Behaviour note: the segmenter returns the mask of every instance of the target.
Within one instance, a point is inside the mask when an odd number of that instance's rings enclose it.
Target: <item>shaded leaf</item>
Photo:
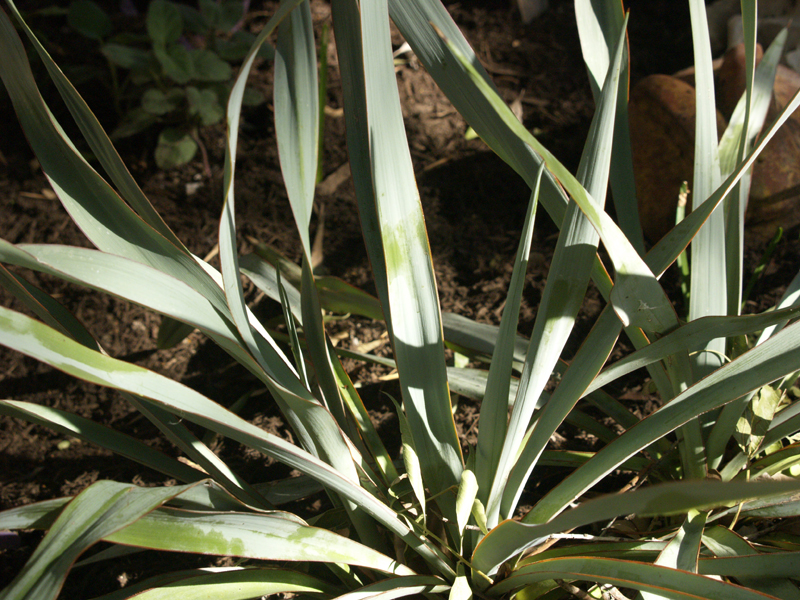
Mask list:
[[[171,2],[164,0],[154,0],[149,3],[146,20],[146,25],[148,34],[155,46],[164,46],[175,43],[179,38],[183,29],[183,23],[181,15],[176,5]]]

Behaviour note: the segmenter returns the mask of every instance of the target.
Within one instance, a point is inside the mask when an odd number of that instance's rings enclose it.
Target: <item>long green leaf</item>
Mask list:
[[[612,519],[618,516],[633,514],[640,516],[664,516],[682,514],[692,509],[698,510],[737,502],[741,500],[800,490],[800,482],[791,481],[779,482],[737,482],[733,484],[710,481],[686,481],[661,484],[631,492],[606,495],[582,503],[577,508],[568,510],[548,522],[537,524],[532,524],[511,520],[504,521],[489,533],[480,543],[473,554],[472,564],[482,572],[488,573],[507,560],[527,548],[533,547],[545,540],[547,536],[599,521]]]
[[[506,485],[532,415],[571,332],[586,291],[599,238],[597,233],[576,203],[572,202],[568,207],[536,318],[529,348],[520,381],[520,389],[513,408],[487,507],[488,526],[493,527],[501,520],[512,515],[519,490]],[[604,79],[603,95],[590,130],[587,143],[578,169],[578,178],[595,200],[595,208],[602,211],[607,191],[623,45],[625,38],[624,24],[618,37],[615,54]],[[573,408],[574,402],[565,407],[564,417]],[[544,435],[542,449],[551,435],[550,431]],[[532,433],[535,437],[540,420]]]
[[[698,573],[698,560],[703,531],[706,519],[706,513],[690,510],[683,524],[657,558],[654,564],[693,573]],[[657,600],[664,597],[660,595],[643,591],[642,596],[643,600]]]
[[[8,271],[4,266],[0,264],[0,286],[11,293],[44,322],[54,328],[72,337],[84,345],[90,347],[97,348],[97,343],[89,332],[76,317],[53,298],[23,278]]]
[[[700,414],[721,406],[728,402],[781,377],[800,366],[800,338],[796,333],[800,328],[800,324],[796,324],[716,371],[685,391],[663,407],[628,430],[616,440],[602,449],[591,461],[568,477],[547,494],[525,518],[527,522],[545,522],[620,464],[620,460],[629,457]]]
[[[384,580],[368,585],[349,593],[339,596],[334,600],[369,600],[373,598],[379,598],[383,600],[390,600],[411,595],[440,594],[447,591],[450,587],[441,580],[435,577],[419,575],[413,575]]]
[[[767,568],[750,577],[743,573],[736,573],[736,579],[742,585],[785,600],[800,600],[800,591],[789,579],[790,575],[785,578],[771,577],[774,567],[762,564],[761,567]],[[755,550],[748,542],[726,527],[716,526],[708,529],[703,536],[703,544],[709,548],[717,557],[747,557],[757,554]],[[705,574],[709,573],[706,563],[710,562],[709,567],[714,568],[709,559],[702,559],[699,566],[700,572]]]
[[[430,251],[404,129],[393,67],[386,0],[359,4],[351,0],[336,0],[332,5],[345,93],[345,112],[360,116],[348,122],[348,144],[364,233],[381,299],[389,308],[387,318],[398,368],[405,407],[420,456],[426,485],[437,493],[459,483],[462,466],[461,450],[452,415],[445,368],[442,326]]]
[[[97,119],[81,96],[77,92],[24,21],[12,0],[7,0],[13,14],[33,45],[65,103],[92,151],[125,200],[147,223],[188,256],[189,252],[178,239],[155,210],[152,205],[133,178]]]
[[[117,454],[184,482],[193,482],[207,477],[203,473],[172,458],[123,433],[114,430],[85,418],[56,409],[25,402],[2,400],[0,404],[0,413],[38,424],[62,433],[106,448]]]
[[[185,486],[166,488],[139,488],[135,486],[107,481],[100,481],[87,488],[67,505],[21,571],[0,594],[1,600],[44,600],[56,598],[72,564],[81,553],[95,543],[135,521],[184,490]]]
[[[695,124],[694,179],[692,193],[692,210],[697,209],[720,185],[720,172],[713,69],[705,5],[701,0],[690,0],[689,4],[691,16],[695,66],[696,115]],[[725,222],[723,208],[713,212],[692,243],[691,258],[691,290],[689,312],[689,320],[712,315],[727,315],[727,264],[725,254]],[[722,364],[721,356],[725,354],[725,340],[716,339],[708,343],[702,351],[694,355],[695,377],[701,378]]]
[[[305,255],[311,257],[311,247],[309,229],[318,161],[317,157],[319,126],[319,99],[316,57],[310,3],[303,0],[278,27],[278,40],[275,56],[275,78],[274,89],[275,123],[281,169]]]
[[[410,575],[414,572],[390,558],[366,546],[325,529],[309,526],[291,513],[262,514],[226,512],[217,513],[188,511],[164,507],[143,516],[136,521],[104,537],[105,541],[153,549],[180,552],[234,556],[264,560],[341,563],[366,567],[388,573]]]
[[[618,39],[618,32],[622,29],[625,18],[622,2],[615,0],[576,0],[575,10],[583,57],[588,68],[593,97],[598,102],[609,66],[613,61],[614,52]],[[644,242],[636,196],[628,118],[628,85],[621,85],[618,92],[614,133],[614,151],[611,158],[610,180],[612,195],[620,227],[640,254],[644,256]],[[629,83],[627,51],[622,63],[621,81]]]
[[[123,600],[134,596],[139,600],[170,600],[176,598],[183,600],[246,600],[279,594],[324,594],[330,596],[336,595],[338,589],[328,583],[304,573],[284,569],[252,567],[228,567],[226,568],[209,568],[174,572],[131,584],[120,590],[100,597],[94,600]]]
[[[479,430],[476,453],[475,472],[479,488],[479,500],[485,504],[488,500],[503,446],[499,442],[506,437],[508,416],[509,394],[511,386],[514,354],[521,301],[530,250],[539,191],[539,184],[532,193],[526,215],[514,265],[512,276],[494,351],[486,383],[485,391],[481,406],[481,426]],[[543,166],[540,170],[540,179],[543,171]]]
[[[177,246],[148,224],[127,205],[98,173],[83,159],[50,112],[37,88],[20,40],[5,13],[0,13],[0,52],[5,58],[0,64],[0,75],[12,100],[21,125],[45,173],[59,198],[73,219],[87,236],[99,249],[152,266],[190,284],[224,313],[226,309],[220,288],[192,256]]]
[[[0,329],[5,333],[0,343],[46,363],[73,376],[101,385],[127,391],[145,398],[181,417],[247,445],[307,474],[329,488],[353,501],[424,557],[433,567],[446,576],[454,575],[448,560],[407,527],[393,511],[354,482],[311,454],[249,423],[198,393],[174,381],[142,368],[92,351],[31,318],[0,307]]]
[[[665,336],[656,340],[651,344],[633,353],[618,361],[598,375],[587,389],[586,394],[590,393],[635,370],[662,359],[682,349],[694,349],[705,344],[708,340],[720,337],[726,338],[735,336],[751,334],[777,323],[783,322],[788,318],[800,314],[800,308],[765,312],[758,315],[748,315],[728,317],[704,317],[688,323]]]
[[[527,566],[491,589],[492,594],[503,594],[541,580],[550,579],[577,579],[655,593],[670,600],[696,600],[700,598],[725,598],[725,600],[765,600],[773,597],[725,582],[699,575],[669,568],[630,561],[588,557],[569,557],[546,560]]]

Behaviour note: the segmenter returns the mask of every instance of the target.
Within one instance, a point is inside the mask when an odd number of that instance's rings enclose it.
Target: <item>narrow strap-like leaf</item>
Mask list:
[[[348,139],[357,139],[366,144],[358,149],[350,145],[351,166],[356,186],[364,234],[378,285],[386,278],[385,292],[378,292],[390,309],[387,317],[407,413],[420,457],[427,486],[436,493],[458,484],[462,467],[461,449],[452,415],[443,352],[444,348],[440,312],[429,246],[403,124],[391,52],[386,0],[358,4],[350,0],[336,0],[332,6],[345,90],[345,113],[358,114],[360,118],[348,122]]]
[[[629,457],[700,414],[719,407],[800,367],[800,340],[795,332],[800,330],[800,324],[795,324],[769,340],[722,367],[691,387],[654,413],[633,426],[616,440],[599,451],[595,457],[560,483],[543,498],[525,518],[526,522],[543,522],[551,518],[612,470],[621,460]]]
[[[107,481],[100,481],[87,488],[67,505],[18,575],[0,594],[2,600],[46,600],[56,598],[69,569],[76,558],[88,547],[135,521],[181,492],[187,486],[177,486],[169,488],[139,488],[135,486]]]
[[[163,454],[130,436],[94,422],[88,419],[57,409],[19,401],[3,400],[0,404],[0,413],[35,423],[62,433],[103,447],[119,455],[135,461],[157,471],[185,482],[197,481],[206,477],[203,473]]]
[[[447,577],[455,574],[447,558],[404,524],[397,514],[357,484],[308,452],[251,424],[200,394],[181,384],[140,367],[92,351],[33,319],[0,306],[0,328],[4,333],[0,343],[46,363],[73,376],[102,385],[130,392],[148,399],[174,414],[247,445],[307,474],[329,488],[353,501],[424,557],[432,567]]]
[[[520,389],[509,419],[508,429],[498,461],[486,509],[489,528],[510,515],[507,511],[514,508],[502,502],[507,492],[507,480],[517,458],[521,444],[537,402],[546,385],[568,339],[585,295],[599,238],[598,234],[576,203],[572,202],[568,207],[536,318],[529,348],[520,381]],[[625,27],[618,34],[616,52],[605,77],[603,95],[591,127],[578,172],[578,178],[585,187],[595,209],[600,211],[604,205],[608,181],[622,53],[625,37]],[[551,432],[544,435],[549,439]]]
[[[599,521],[609,520],[622,515],[635,514],[639,516],[663,516],[684,514],[689,510],[716,507],[748,499],[800,490],[800,483],[795,481],[771,481],[726,483],[708,480],[703,482],[687,481],[660,484],[630,492],[605,495],[582,503],[576,508],[568,510],[549,521],[538,524],[509,520],[504,521],[494,529],[480,542],[473,555],[473,565],[481,571],[488,573],[509,558],[544,541],[547,536]]]
[[[578,579],[620,587],[653,592],[671,600],[694,600],[698,598],[724,598],[728,600],[766,600],[774,597],[732,584],[700,575],[660,566],[625,560],[589,557],[570,557],[553,559],[532,564],[519,571],[493,588],[491,593],[502,594],[544,579]]]
[[[486,383],[485,393],[481,406],[481,425],[478,436],[475,473],[479,488],[478,497],[484,505],[488,500],[503,446],[500,442],[507,435],[509,395],[521,300],[534,228],[534,221],[538,200],[539,188],[537,184],[531,196],[518,248],[508,292]],[[543,170],[543,166],[540,170],[540,178]]]

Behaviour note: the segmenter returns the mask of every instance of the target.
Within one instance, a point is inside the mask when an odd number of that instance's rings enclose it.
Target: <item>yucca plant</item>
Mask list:
[[[96,120],[8,1],[8,7],[40,56],[109,182],[80,156],[37,90],[20,40],[5,13],[0,19],[0,71],[22,125],[55,192],[96,249],[0,242],[1,262],[45,273],[140,304],[166,317],[160,337],[165,344],[197,328],[248,369],[269,391],[298,440],[297,446],[262,430],[181,383],[108,356],[84,327],[53,299],[3,267],[2,283],[42,319],[0,308],[0,342],[74,376],[116,389],[177,446],[189,461],[174,460],[111,428],[51,408],[10,400],[0,401],[0,411],[89,440],[184,482],[177,486],[147,488],[101,480],[78,495],[0,513],[0,528],[49,530],[23,570],[0,594],[2,600],[55,598],[76,559],[99,540],[116,544],[91,560],[115,557],[127,547],[238,557],[238,567],[181,571],[144,580],[103,598],[255,598],[281,592],[332,598],[431,596],[498,598],[620,597],[632,593],[648,598],[798,599],[796,535],[758,530],[762,519],[791,518],[800,513],[800,482],[784,475],[800,462],[794,436],[800,429],[800,406],[783,394],[800,368],[797,279],[775,311],[739,316],[746,170],[800,101],[799,96],[759,136],[781,38],[755,71],[755,2],[742,2],[748,62],[747,93],[718,145],[704,2],[690,0],[696,57],[698,128],[692,213],[645,255],[637,219],[626,117],[627,63],[623,6],[616,0],[575,0],[579,31],[597,107],[577,175],[570,174],[513,116],[439,0],[331,0],[344,92],[348,147],[365,243],[374,272],[377,299],[312,273],[309,228],[317,168],[318,118],[315,47],[308,0],[284,0],[265,27],[242,68],[230,97],[218,271],[189,252],[164,223],[138,188]],[[500,328],[440,312],[427,237],[401,117],[389,37],[390,17],[443,91],[483,140],[530,184],[531,196]],[[244,257],[237,254],[234,183],[237,137],[244,87],[256,53],[276,33],[274,112],[281,165],[302,245],[302,265],[292,265],[266,249]],[[324,329],[323,310],[344,310],[386,320],[394,353],[388,361],[399,372],[402,462],[386,450]],[[537,205],[542,204],[561,231],[530,341],[515,332]],[[181,422],[186,421],[262,452],[303,474],[278,482],[253,482],[231,469]],[[664,404],[641,420],[602,387],[640,368],[648,369]],[[681,323],[658,279],[691,242],[691,320]],[[559,360],[591,278],[608,302],[570,363]],[[289,344],[281,345],[245,304],[242,275],[282,304]],[[478,444],[464,457],[452,415],[451,390],[482,398]],[[603,447],[595,453],[546,451],[548,440],[565,419],[598,435]],[[517,515],[520,496],[535,469],[554,464],[573,469],[526,513]],[[311,524],[275,507],[320,489],[327,493],[330,508]],[[445,346],[490,362],[489,370],[447,367]],[[633,473],[619,492],[597,496],[592,489],[617,472]],[[623,330],[636,351],[603,369]],[[618,226],[603,209],[609,181],[622,225]],[[752,348],[734,353],[726,341],[758,334]],[[613,521],[634,515],[625,537],[614,537]],[[601,239],[614,269],[607,267],[596,253]],[[580,402],[596,408],[606,421],[589,418]]]

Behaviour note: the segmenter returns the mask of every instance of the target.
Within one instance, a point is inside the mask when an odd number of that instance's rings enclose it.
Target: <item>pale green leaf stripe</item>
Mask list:
[[[692,509],[698,510],[735,503],[752,498],[759,498],[800,490],[800,481],[767,481],[726,483],[708,480],[700,482],[688,480],[655,485],[651,487],[630,492],[606,495],[584,502],[574,509],[569,509],[551,520],[541,524],[532,524],[511,520],[504,521],[494,529],[480,542],[473,555],[473,565],[482,572],[489,572],[506,560],[524,550],[540,543],[551,535],[595,522],[630,514],[641,516],[663,516],[683,514]]]
[[[405,525],[394,512],[366,491],[309,453],[249,423],[198,393],[177,382],[142,368],[92,351],[31,318],[0,307],[0,329],[5,333],[0,343],[50,365],[73,376],[101,385],[128,391],[154,401],[171,412],[260,451],[310,476],[357,504],[422,555],[435,568],[448,577],[453,573],[446,559],[437,551],[430,547]]]
[[[337,594],[337,588],[308,574],[286,569],[230,567],[226,568],[208,568],[175,572],[151,578],[142,582],[135,583],[115,592],[99,597],[94,600],[124,600],[134,596],[138,600],[173,600],[177,598],[181,600],[246,600],[279,594],[297,594],[308,593],[332,596]]]
[[[545,560],[525,567],[489,590],[494,595],[505,594],[542,580],[551,579],[576,579],[651,592],[671,600],[696,600],[700,598],[723,598],[727,600],[766,600],[774,597],[704,576],[664,567],[623,560],[589,557],[570,557]]]
[[[275,66],[274,96],[275,126],[281,170],[305,255],[311,257],[311,247],[309,231],[317,168],[319,116],[319,99],[316,56],[310,4],[307,0],[303,0],[278,27],[278,38],[274,60]]]
[[[0,600],[44,600],[55,599],[72,564],[81,553],[96,542],[124,527],[183,491],[188,486],[177,486],[169,488],[138,488],[132,485],[106,481],[100,481],[87,488],[66,506],[19,574],[0,594]]]
[[[442,594],[451,587],[442,580],[433,576],[419,575],[410,575],[384,580],[368,585],[349,593],[339,596],[333,600],[369,600],[373,598],[379,598],[383,600],[390,600],[412,595]]]
[[[108,449],[117,454],[184,482],[193,482],[205,478],[205,474],[170,457],[125,434],[82,417],[56,409],[25,402],[9,400],[1,400],[0,405],[0,413],[44,426],[68,436],[72,436]]]
[[[19,39],[5,13],[0,13],[0,53],[4,58],[0,63],[0,74],[11,98],[23,129],[50,183],[72,218],[92,242],[101,250],[150,265],[188,283],[211,301],[220,312],[226,312],[223,296],[220,289],[200,266],[192,256],[182,251],[139,217],[81,156],[59,126],[45,104],[34,81],[26,55]]]
[[[506,435],[508,418],[509,396],[512,380],[514,354],[522,295],[532,240],[539,189],[544,168],[543,164],[539,171],[539,178],[530,199],[516,256],[509,288],[485,386],[484,396],[481,406],[481,425],[479,429],[475,461],[475,474],[479,487],[478,498],[485,505],[489,499],[489,495],[503,446],[500,442]]]
[[[363,69],[363,96],[367,109],[360,123],[369,139],[370,170],[374,191],[376,220],[382,241],[386,272],[389,312],[388,319],[405,405],[427,486],[436,493],[459,483],[462,466],[461,450],[452,414],[445,367],[441,319],[430,251],[405,133],[393,65],[386,0],[357,4],[351,0],[342,0],[334,4],[358,27],[363,46],[362,63],[353,67]],[[366,228],[365,239],[376,233]],[[381,266],[373,262],[373,270]]]
[[[508,424],[508,429],[497,464],[490,466],[495,473],[487,506],[487,524],[491,528],[501,520],[510,517],[515,507],[508,499],[518,497],[518,489],[508,487],[508,481],[538,400],[549,380],[572,330],[585,295],[599,238],[591,224],[575,203],[571,202],[567,209],[536,318],[528,352],[520,380],[520,387]],[[595,208],[601,211],[605,202],[610,164],[620,72],[625,31],[624,25],[618,35],[614,58],[604,78],[603,93],[589,132],[588,140],[578,170],[578,178],[586,188],[588,198],[594,198]]]
[[[24,21],[12,0],[7,0],[12,12],[26,34],[47,69],[50,76],[93,153],[119,190],[122,196],[147,223],[188,256],[189,252],[161,218],[133,178],[97,119],[83,99],[64,75]]]
[[[525,518],[527,522],[548,520],[619,465],[624,460],[700,414],[710,411],[748,392],[767,384],[800,367],[800,324],[795,324],[716,371],[682,393],[652,415],[648,416],[605,447],[587,464],[573,473],[545,496]]]
[[[414,574],[411,570],[392,559],[364,545],[324,529],[306,525],[290,513],[274,513],[264,514],[225,512],[215,513],[188,511],[164,507],[151,512],[112,534],[104,536],[105,541],[159,550],[242,557],[263,560],[341,563],[366,567],[389,573]]]
[[[772,325],[800,315],[800,307],[766,312],[757,315],[705,317],[687,323],[676,330],[618,361],[600,373],[586,390],[586,395],[637,369],[646,366],[682,350],[693,350],[705,344],[708,340],[720,337],[724,338],[754,333]]]

